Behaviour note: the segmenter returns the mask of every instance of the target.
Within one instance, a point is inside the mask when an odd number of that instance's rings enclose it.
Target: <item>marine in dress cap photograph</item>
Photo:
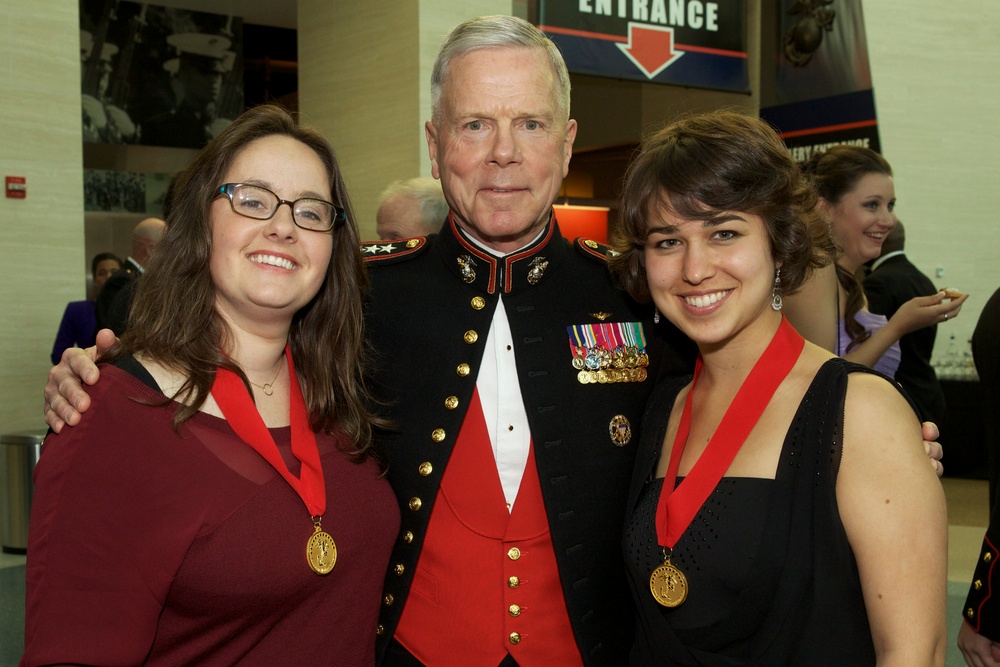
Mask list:
[[[243,111],[242,21],[240,17],[175,9],[118,0],[81,0],[81,51],[84,70],[83,81],[85,141],[101,143],[137,143],[147,145],[200,148]]]

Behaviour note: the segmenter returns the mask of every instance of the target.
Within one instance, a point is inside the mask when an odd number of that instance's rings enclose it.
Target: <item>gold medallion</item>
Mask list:
[[[585,370],[581,370],[578,374],[578,381],[582,384],[588,384],[591,382],[589,372]]]
[[[325,575],[332,571],[337,561],[337,549],[332,536],[322,530],[319,524],[317,523],[313,534],[307,542],[306,556],[310,568],[319,575]]]
[[[669,559],[654,570],[650,577],[650,589],[654,598],[660,605],[671,608],[676,607],[684,602],[688,593],[688,586],[685,575],[676,567],[670,563]]]

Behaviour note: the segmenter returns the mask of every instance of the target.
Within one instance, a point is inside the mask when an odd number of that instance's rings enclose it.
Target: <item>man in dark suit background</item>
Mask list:
[[[97,330],[110,327],[119,338],[124,332],[131,305],[137,278],[142,274],[154,248],[163,234],[167,223],[157,218],[146,218],[138,223],[133,230],[131,252],[121,269],[108,279],[101,290],[95,303]]]
[[[905,233],[903,225],[898,221],[882,245],[882,254],[872,265],[870,274],[865,278],[863,285],[869,304],[869,311],[891,318],[904,303],[915,297],[935,294],[938,290],[928,277],[907,259],[904,253]],[[945,400],[941,387],[931,363],[931,357],[938,325],[931,325],[904,335],[900,338],[901,360],[895,378],[921,409],[923,419],[941,423],[945,420],[946,410]]]

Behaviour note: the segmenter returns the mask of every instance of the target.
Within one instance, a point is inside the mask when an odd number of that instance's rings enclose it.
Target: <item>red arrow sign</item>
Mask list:
[[[648,78],[652,79],[683,55],[684,51],[674,51],[673,42],[674,37],[673,28],[653,26],[629,22],[629,43],[617,45]]]

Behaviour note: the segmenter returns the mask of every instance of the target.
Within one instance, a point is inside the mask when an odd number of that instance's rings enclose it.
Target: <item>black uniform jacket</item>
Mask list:
[[[1000,445],[1000,351],[1000,288],[990,297],[981,313],[972,337],[972,350],[987,408],[983,416],[986,426],[990,464],[990,486],[992,509],[989,523],[963,611],[963,615],[976,631],[994,641],[1000,641],[1000,533],[1000,495],[996,459]]]
[[[625,502],[638,437],[619,447],[609,433],[613,419],[621,415],[636,430],[647,398],[660,372],[689,372],[694,359],[678,330],[659,324],[670,344],[653,336],[650,305],[640,306],[616,287],[606,267],[606,247],[588,239],[569,244],[552,221],[541,238],[526,248],[502,258],[493,257],[468,241],[450,219],[437,236],[361,245],[372,275],[373,291],[367,310],[367,327],[376,355],[375,387],[386,402],[383,411],[397,426],[381,440],[390,460],[388,476],[401,504],[402,525],[385,581],[379,648],[380,658],[401,616],[441,480],[470,402],[498,298],[502,297],[513,336],[519,382],[532,436],[538,474],[569,616],[581,654],[587,665],[626,665],[633,625],[633,612],[623,569],[620,544]],[[567,326],[605,322],[642,322],[650,357],[645,382],[581,383],[573,365]],[[666,349],[674,344],[686,350],[684,354]]]

